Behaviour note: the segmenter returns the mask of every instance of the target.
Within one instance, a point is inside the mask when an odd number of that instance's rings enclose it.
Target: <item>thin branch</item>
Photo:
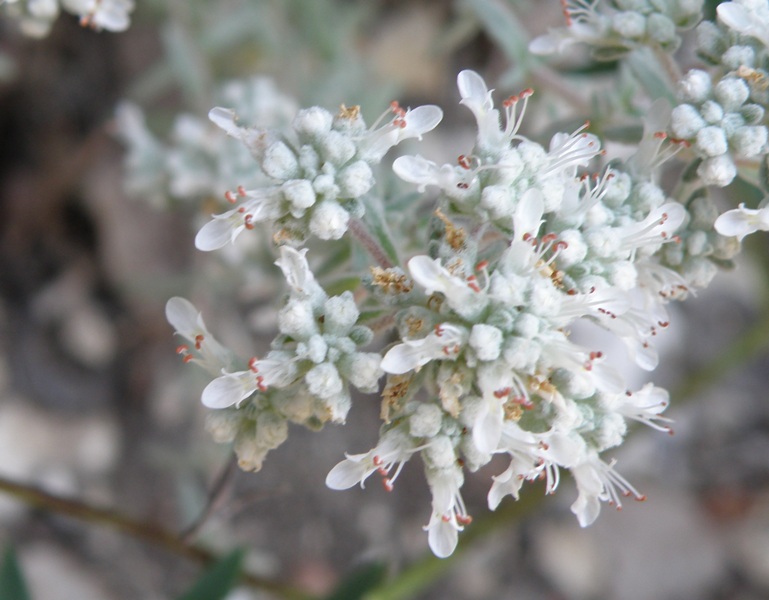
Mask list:
[[[90,505],[81,501],[65,498],[48,493],[38,488],[0,477],[0,490],[31,507],[48,512],[64,515],[90,523],[104,526],[156,546],[162,547],[173,553],[207,565],[215,563],[219,557],[206,549],[186,542],[176,533],[168,530],[157,524],[134,519],[114,510]],[[241,576],[242,582],[248,586],[272,592],[288,600],[309,600],[311,596],[283,583],[245,572]]]
[[[358,219],[352,219],[349,223],[348,229],[352,234],[364,247],[375,261],[383,268],[392,268],[393,264],[385,252],[379,244],[373,237],[364,225]]]
[[[231,486],[232,479],[237,469],[237,457],[233,454],[222,469],[215,481],[210,491],[206,505],[199,516],[179,534],[180,539],[187,543],[191,542],[208,519],[217,509],[221,504],[225,495],[225,492],[229,490]]]

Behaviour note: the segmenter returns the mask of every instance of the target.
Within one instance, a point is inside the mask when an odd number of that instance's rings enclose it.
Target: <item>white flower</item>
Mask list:
[[[637,391],[618,395],[612,406],[616,411],[627,418],[635,420],[655,429],[668,433],[672,433],[672,428],[666,423],[672,423],[671,419],[660,416],[669,404],[669,393],[664,389],[649,383]]]
[[[480,312],[486,305],[488,301],[487,295],[480,290],[474,280],[464,280],[451,274],[441,263],[440,259],[431,259],[427,256],[421,255],[412,258],[407,265],[414,281],[424,288],[428,295],[439,292],[445,296],[447,304],[459,315],[468,318]]]
[[[424,528],[428,533],[428,541],[430,548],[437,557],[444,558],[451,555],[455,549],[458,541],[458,533],[472,520],[467,513],[460,491],[464,479],[461,468],[455,466],[437,469],[433,468],[426,468],[425,472],[432,495],[432,514],[428,525]]]
[[[381,367],[384,372],[392,374],[403,374],[421,367],[433,360],[456,360],[457,356],[466,342],[468,335],[467,330],[449,323],[443,323],[424,338],[415,340],[406,340],[390,349],[382,359]]]
[[[282,388],[287,386],[295,380],[297,370],[295,362],[288,357],[276,352],[261,360],[251,359],[248,370],[231,373],[226,373],[210,382],[202,392],[201,401],[207,408],[220,409],[234,405],[239,406],[241,402],[257,391],[265,392],[270,386]]]
[[[468,107],[475,116],[478,129],[478,145],[482,148],[495,148],[501,145],[505,139],[503,133],[500,129],[500,113],[495,109],[491,94],[482,78],[475,72],[471,70],[462,70],[457,77],[457,83],[461,98],[460,103]]]
[[[167,301],[165,312],[167,321],[174,327],[177,334],[185,338],[191,345],[182,345],[177,348],[177,352],[184,357],[185,362],[196,362],[212,373],[217,373],[230,362],[229,353],[208,331],[200,313],[190,301],[180,297],[173,297]],[[191,353],[194,349],[199,358],[195,358]]]
[[[413,138],[421,139],[423,135],[436,127],[443,117],[443,112],[439,107],[432,105],[426,105],[404,111],[397,109],[397,116],[389,123],[379,128],[369,132],[358,142],[358,150],[362,159],[372,163],[379,162],[389,149],[406,139]]]
[[[242,191],[246,200],[236,209],[217,215],[200,229],[195,239],[195,246],[202,251],[210,251],[215,250],[235,241],[242,231],[246,229],[253,229],[255,223],[276,218],[280,215],[280,201],[282,194],[277,186],[258,190]]]
[[[715,229],[719,234],[730,237],[736,237],[741,241],[745,236],[758,231],[769,231],[769,206],[759,209],[747,209],[742,202],[737,209],[733,209],[724,213],[717,218],[714,225]]]
[[[404,464],[417,449],[414,440],[406,433],[398,429],[391,429],[382,434],[378,445],[367,453],[352,455],[346,454],[346,459],[337,464],[328,474],[326,478],[326,485],[330,488],[336,490],[347,489],[357,484],[364,488],[365,481],[373,472],[378,472],[383,478],[383,483],[386,489],[392,490],[393,484]],[[396,466],[394,474],[390,477],[390,471]]]
[[[280,258],[273,263],[280,268],[287,282],[295,292],[305,295],[310,295],[319,287],[309,266],[306,257],[308,251],[306,248],[298,250],[286,245],[280,246]]]
[[[600,511],[600,501],[606,501],[618,509],[622,507],[621,496],[632,496],[637,500],[642,501],[646,498],[641,494],[623,477],[613,469],[614,462],[607,464],[600,459],[597,454],[593,453],[584,462],[570,468],[576,482],[578,490],[578,499],[571,505],[571,510],[576,516],[581,526],[586,527],[594,522]]]

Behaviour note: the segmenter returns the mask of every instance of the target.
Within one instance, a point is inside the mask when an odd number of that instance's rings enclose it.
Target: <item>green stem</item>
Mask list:
[[[0,491],[33,508],[70,517],[106,527],[148,543],[164,548],[173,553],[193,560],[205,565],[217,563],[219,557],[206,549],[186,542],[175,533],[153,523],[136,520],[112,509],[96,507],[77,500],[60,497],[31,486],[0,477]],[[274,593],[288,600],[310,600],[309,595],[279,582],[244,572],[241,579],[245,585]]]

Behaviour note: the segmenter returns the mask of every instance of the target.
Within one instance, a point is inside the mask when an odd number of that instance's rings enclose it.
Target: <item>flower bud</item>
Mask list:
[[[268,176],[281,180],[285,180],[297,177],[299,165],[295,154],[283,141],[277,141],[269,146],[265,151],[261,166],[263,170]]]

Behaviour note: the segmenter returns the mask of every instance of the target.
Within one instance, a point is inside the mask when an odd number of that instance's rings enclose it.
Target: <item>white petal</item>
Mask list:
[[[445,293],[446,287],[444,279],[447,277],[452,277],[447,270],[442,267],[440,259],[433,259],[424,255],[418,255],[409,260],[408,267],[412,277],[417,283],[423,287],[428,295],[438,291]]]
[[[244,224],[240,224],[233,227],[233,222],[228,213],[216,216],[202,227],[197,234],[195,240],[195,245],[198,250],[206,251],[218,250],[234,240],[241,231],[246,228]]]
[[[471,70],[462,70],[457,77],[457,85],[462,99],[460,103],[466,105],[474,112],[483,110],[484,111],[492,108],[491,92],[489,91],[485,82],[479,74]]]
[[[202,403],[208,408],[217,409],[225,408],[239,403],[250,395],[255,391],[254,377],[250,377],[250,372],[242,372],[237,374],[231,374],[220,377],[210,382],[203,391],[201,398]]]
[[[743,204],[740,204],[739,208],[727,211],[718,217],[715,222],[714,227],[719,234],[730,237],[737,237],[740,241],[747,235],[755,232],[759,230],[769,230],[769,208],[755,210],[745,208]]]
[[[428,528],[428,541],[431,551],[439,558],[445,558],[451,555],[457,546],[458,540],[458,531],[451,522],[447,522],[437,516],[435,520]]]
[[[242,138],[242,130],[237,124],[237,114],[232,110],[220,107],[215,107],[208,112],[209,119],[215,124],[222,129],[229,135],[238,139]]]
[[[392,374],[403,374],[416,369],[426,364],[435,358],[433,352],[430,352],[433,340],[429,340],[425,338],[420,340],[413,340],[402,343],[395,346],[388,351],[383,358],[380,366],[384,372]]]
[[[368,469],[365,463],[348,458],[342,461],[332,468],[328,474],[325,481],[327,487],[331,489],[338,490],[348,489],[362,482],[365,478]],[[359,457],[367,455],[356,455]]]
[[[600,506],[599,497],[603,490],[603,484],[599,475],[590,463],[585,463],[577,467],[570,469],[575,479],[579,492],[578,499],[571,505],[571,511],[576,515],[581,526],[586,527],[593,523],[600,513]]]
[[[489,454],[495,452],[498,448],[502,433],[503,417],[502,404],[498,401],[491,405],[491,401],[485,400],[486,410],[481,410],[476,421],[473,426],[473,442],[481,452]]]
[[[408,137],[416,137],[420,139],[423,134],[428,132],[435,128],[440,122],[443,116],[443,112],[438,106],[432,105],[424,105],[408,111],[405,117],[406,122],[406,126],[403,130],[399,139],[402,140]]]
[[[515,211],[513,218],[515,239],[520,240],[527,234],[535,237],[540,227],[544,210],[544,204],[543,195],[541,191],[535,188],[529,188],[520,199]]]
[[[308,283],[314,281],[314,277],[309,267],[306,257],[307,249],[297,250],[286,245],[280,247],[281,257],[273,263],[281,269],[287,281],[292,288],[298,292],[302,292]]]
[[[718,5],[717,10],[718,17],[730,28],[742,33],[747,33],[753,27],[754,23],[749,13],[741,6],[736,2],[726,2]]]
[[[405,181],[417,184],[420,192],[424,192],[426,185],[438,185],[438,179],[437,177],[438,167],[435,163],[420,156],[407,156],[398,157],[394,162],[392,168],[396,175]]]
[[[167,320],[174,328],[176,332],[189,338],[193,338],[200,331],[199,322],[199,312],[191,302],[181,297],[172,297],[166,304],[165,311]]]

